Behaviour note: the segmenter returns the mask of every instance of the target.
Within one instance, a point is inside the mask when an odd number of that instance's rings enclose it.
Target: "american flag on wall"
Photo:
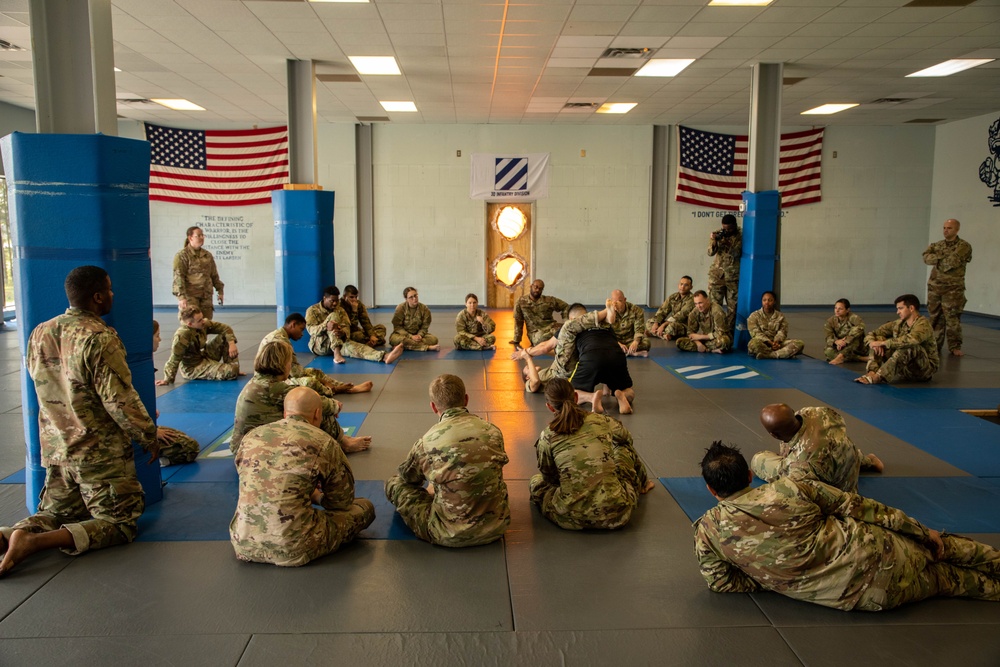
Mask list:
[[[145,123],[146,136],[151,145],[149,200],[208,206],[229,206],[271,203],[271,192],[288,182],[288,153],[287,126],[245,130],[212,130],[204,131],[165,127]]]
[[[675,201],[724,210],[738,210],[747,181],[749,138],[745,135],[730,135],[701,131],[679,126],[679,162],[676,185]],[[820,179],[822,147],[824,128],[783,134],[780,139],[779,187],[782,208],[821,201]]]

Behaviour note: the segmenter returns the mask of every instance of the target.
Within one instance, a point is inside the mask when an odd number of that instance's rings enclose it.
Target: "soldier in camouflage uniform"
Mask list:
[[[172,465],[191,462],[195,460],[200,452],[200,444],[182,431],[164,426],[157,426],[157,440],[159,448],[159,461],[162,468]],[[153,319],[153,331],[152,352],[156,353],[161,342],[159,322]]]
[[[867,334],[864,338],[872,353],[867,366],[867,373],[854,380],[863,384],[890,383],[912,381],[928,382],[939,368],[939,356],[930,322],[919,314],[919,301],[915,295],[907,294],[896,298],[895,303],[899,319],[885,324]]]
[[[749,486],[751,475],[740,450],[715,442],[702,461],[703,478],[719,503],[695,522],[695,551],[703,578],[714,592],[754,592],[766,589],[795,599],[842,610],[879,611],[935,596],[960,597],[1000,600],[1000,550],[964,537],[940,533],[927,528],[899,510],[814,480],[783,477],[756,489]]]
[[[310,334],[309,347],[310,351],[319,356],[333,355],[335,363],[345,363],[344,356],[376,362],[392,363],[403,353],[403,347],[398,344],[390,351],[377,350],[363,343],[357,342],[349,336],[351,325],[349,316],[340,304],[340,290],[335,286],[328,286],[324,290],[321,302],[308,307],[305,318],[306,328]]]
[[[708,296],[704,291],[700,290],[694,293],[693,300],[695,306],[689,315],[686,327],[687,331],[686,336],[676,339],[676,347],[682,351],[723,353],[730,350],[732,343],[731,334],[732,330],[725,313],[719,305],[709,300]]]
[[[239,476],[239,497],[236,511],[230,525],[231,543],[239,560],[287,566],[299,566],[330,553],[352,540],[375,519],[374,505],[366,498],[355,498],[354,477],[350,466],[338,443],[318,427],[323,419],[320,396],[308,388],[298,387],[289,392],[284,402],[284,418],[256,429],[246,436],[235,460]]]
[[[693,282],[690,276],[684,276],[679,280],[678,291],[668,297],[654,315],[646,323],[646,333],[652,337],[658,337],[668,341],[684,336],[686,332],[686,324],[689,314],[694,307],[693,298],[691,294]]]
[[[725,300],[730,333],[732,332],[735,321],[742,250],[742,235],[734,215],[728,214],[723,217],[721,229],[711,233],[707,255],[716,257],[709,271],[709,292],[712,302],[721,306]]]
[[[436,351],[440,349],[438,338],[428,332],[432,319],[430,310],[423,304],[419,302],[419,296],[416,289],[412,287],[406,287],[403,292],[405,301],[396,307],[392,320],[393,330],[389,339],[389,344],[395,346],[402,344],[406,350],[423,351]]]
[[[173,384],[179,367],[181,375],[188,380],[232,380],[246,373],[240,373],[237,342],[233,329],[224,323],[207,320],[197,307],[189,306],[181,311],[181,325],[174,335],[171,348],[171,355],[164,368],[164,379],[156,381],[155,385],[162,386]],[[208,341],[208,335],[216,335],[212,342]]]
[[[849,299],[839,299],[835,304],[834,316],[830,317],[825,323],[824,328],[826,347],[824,353],[831,365],[839,365],[845,362],[857,360],[866,356],[864,339],[865,331],[865,324],[861,317],[851,312]]]
[[[835,409],[823,407],[805,407],[795,413],[787,404],[770,404],[762,409],[760,419],[765,430],[782,444],[778,454],[767,450],[756,453],[751,460],[751,468],[758,477],[769,482],[781,477],[790,476],[796,479],[815,479],[845,491],[856,492],[860,470],[882,471],[884,466],[879,458],[873,454],[865,455],[848,436],[844,419]]]
[[[576,392],[568,381],[558,378],[549,382],[545,387],[546,407],[556,415],[543,432],[535,445],[540,473],[533,476],[529,482],[530,497],[545,517],[563,529],[571,530],[594,529],[616,529],[627,525],[638,502],[638,497],[652,489],[654,485],[634,448],[631,435],[620,422],[604,415],[583,412],[577,405]]]
[[[430,384],[431,409],[440,419],[412,448],[406,460],[399,466],[398,474],[385,481],[386,495],[406,524],[420,539],[445,547],[466,547],[490,543],[501,538],[510,522],[508,494],[502,471],[508,460],[501,431],[495,426],[470,413],[467,408],[468,398],[463,381],[455,375],[441,375]],[[430,489],[423,488],[426,480]]]
[[[966,303],[965,292],[966,265],[971,261],[972,253],[971,245],[957,236],[960,226],[959,220],[950,219],[945,221],[943,229],[944,239],[929,245],[922,255],[924,263],[934,267],[931,271],[927,287],[927,299],[928,315],[934,331],[939,351],[943,348],[946,337],[950,353],[955,356],[962,356],[962,331],[960,319]]]
[[[495,349],[496,337],[492,334],[497,325],[486,312],[478,309],[478,297],[471,293],[466,296],[466,308],[459,313],[456,318],[456,335],[454,341],[454,348],[464,350],[490,350]]]
[[[293,349],[293,359],[289,379],[294,380],[301,378],[311,378],[320,384],[319,393],[328,397],[338,393],[364,393],[370,391],[373,385],[372,381],[367,381],[358,385],[350,383],[341,382],[317,369],[304,367],[299,363]],[[306,319],[299,313],[293,313],[287,316],[283,326],[268,334],[263,338],[258,349],[258,355],[267,343],[277,341],[291,345],[291,341],[297,341],[301,339],[306,328]]]
[[[510,343],[516,347],[520,346],[522,335],[522,330],[526,328],[530,345],[539,345],[556,336],[562,323],[554,321],[553,313],[559,312],[564,322],[568,318],[569,304],[559,298],[548,296],[543,296],[544,282],[536,279],[529,287],[529,294],[519,298],[514,307],[514,331]]]
[[[240,392],[235,409],[234,425],[230,446],[232,452],[237,452],[245,435],[255,428],[281,419],[284,401],[288,393],[296,386],[305,386],[315,391],[321,385],[311,378],[301,378],[294,382],[287,381],[294,352],[288,344],[279,341],[266,344],[254,360],[255,374]],[[369,449],[371,437],[352,437],[345,434],[336,418],[342,407],[338,400],[323,397],[321,403],[323,410],[321,427],[342,446],[345,452],[351,453]]]
[[[70,306],[65,313],[37,326],[30,336],[25,362],[38,398],[41,462],[47,470],[37,512],[9,527],[0,528],[0,577],[37,551],[59,548],[72,555],[133,541],[137,533],[137,520],[144,508],[144,494],[136,476],[132,441],[136,441],[157,459],[156,427],[132,385],[124,347],[116,332],[100,318],[111,311],[113,300],[111,280],[104,268],[83,265],[70,272],[64,284]]]
[[[788,324],[783,314],[775,308],[776,296],[772,291],[765,291],[762,296],[762,308],[750,314],[747,321],[747,327],[752,339],[748,342],[748,354],[759,359],[788,359],[800,354],[804,348],[804,341],[796,339],[788,339]]]
[[[620,345],[627,356],[647,357],[651,345],[649,339],[645,337],[645,311],[640,306],[627,302],[624,293],[620,290],[613,290],[610,299],[616,312],[612,329]]]
[[[344,289],[341,305],[348,315],[351,326],[351,339],[356,342],[364,344],[374,348],[386,345],[386,327],[381,324],[373,325],[369,317],[366,306],[359,299],[358,287],[348,284]]]
[[[173,274],[172,293],[178,300],[179,312],[189,306],[198,307],[207,319],[211,320],[214,314],[214,308],[212,300],[213,287],[218,293],[218,304],[223,306],[224,298],[224,283],[220,280],[214,259],[211,253],[203,248],[205,238],[201,229],[197,226],[188,228],[184,247],[175,256],[173,263]]]

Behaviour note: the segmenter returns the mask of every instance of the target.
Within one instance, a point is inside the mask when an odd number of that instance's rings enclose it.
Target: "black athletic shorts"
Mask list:
[[[621,349],[613,333],[607,329],[595,329],[582,332],[577,337],[576,344],[579,357],[579,362],[570,380],[575,389],[591,393],[598,384],[606,384],[612,392],[631,388],[633,383],[628,371],[626,355]]]

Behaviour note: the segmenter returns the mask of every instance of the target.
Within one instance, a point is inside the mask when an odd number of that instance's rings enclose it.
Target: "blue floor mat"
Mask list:
[[[5,478],[0,480],[0,484],[25,484],[26,482],[25,471],[24,467]]]
[[[418,539],[411,530],[407,527],[398,513],[386,497],[384,489],[384,480],[355,480],[355,496],[369,499],[375,506],[375,521],[360,535],[361,539],[412,540]]]
[[[702,389],[786,388],[790,386],[788,381],[772,375],[772,364],[800,364],[799,360],[766,361],[752,359],[745,355],[737,354],[716,355],[708,353],[702,354],[687,353],[683,356],[677,355],[664,356],[652,355],[652,361],[677,377],[693,388]]]
[[[199,443],[202,448],[212,443],[222,434],[233,427],[234,411],[211,413],[202,412],[198,413],[182,413],[166,412],[161,410],[157,425],[168,426],[182,431]]]
[[[347,358],[346,364],[335,364],[332,356],[324,356],[313,359],[306,367],[315,368],[329,375],[353,374],[358,375],[391,374],[395,364],[387,364],[380,362],[371,362],[359,359]],[[405,353],[402,358],[407,358]]]
[[[957,410],[972,409],[990,409],[995,410],[1000,400],[1000,392],[995,388],[962,388],[916,387],[908,386],[896,388],[898,398],[914,406],[933,409],[943,409],[948,408]]]
[[[249,376],[244,376],[235,380],[229,381],[189,381],[177,387],[168,393],[157,398],[157,407],[162,413],[203,413],[234,412],[237,398],[244,385],[249,381]]]
[[[994,510],[1000,503],[1000,480],[971,477],[863,477],[859,481],[859,493],[901,510],[930,528],[957,533],[1000,533],[1000,514]],[[717,503],[708,491],[702,478],[689,477],[685,478],[660,478],[660,482],[664,485],[692,521],[696,520]],[[760,486],[760,480],[755,479],[753,486]]]

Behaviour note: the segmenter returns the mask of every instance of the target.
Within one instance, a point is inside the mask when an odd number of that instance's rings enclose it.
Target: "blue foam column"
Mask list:
[[[749,315],[759,308],[762,292],[774,289],[775,266],[778,260],[777,235],[780,206],[780,195],[778,191],[764,191],[756,193],[745,191],[743,195],[744,208],[742,237],[743,241],[741,262],[734,349],[746,350],[750,337],[745,324]]]
[[[8,187],[9,216],[12,234],[14,292],[21,354],[24,359],[30,334],[37,325],[65,311],[68,306],[63,285],[68,272],[80,265],[98,265],[108,271],[112,280],[113,308],[105,320],[114,327],[125,345],[133,383],[151,416],[155,415],[155,393],[152,354],[152,295],[149,232],[148,180],[150,151],[148,142],[101,135],[27,134],[16,132],[0,140]],[[40,454],[38,423],[38,403],[34,385],[27,372],[22,372],[22,407],[26,447],[26,504],[34,513],[45,477]],[[160,468],[157,462],[147,466],[148,455],[134,443],[138,475],[149,505],[162,499]]]
[[[307,190],[277,190],[271,193],[275,224],[274,236],[275,254],[275,281],[277,310],[276,314],[277,326],[282,326],[286,317],[293,312],[305,313],[307,308],[320,300],[323,288],[335,282],[333,213],[335,196],[333,191]],[[293,348],[298,352],[308,353],[308,332],[299,342],[293,342]]]

